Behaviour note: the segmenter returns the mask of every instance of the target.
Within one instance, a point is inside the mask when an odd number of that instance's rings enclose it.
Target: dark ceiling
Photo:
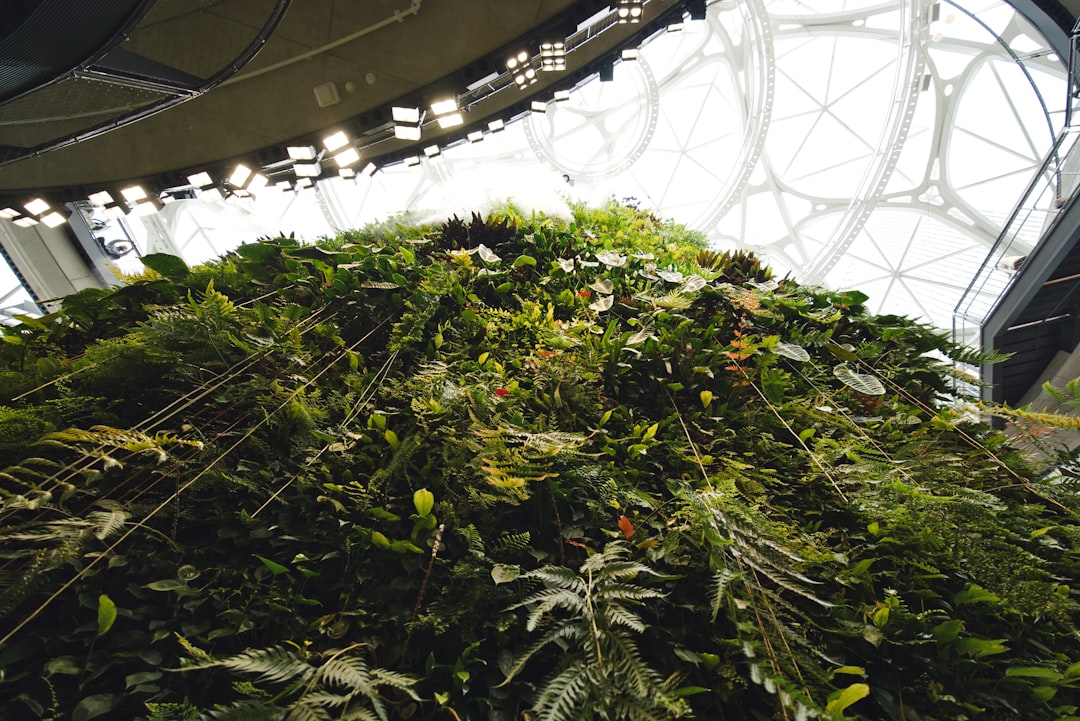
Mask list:
[[[579,23],[616,5],[598,0],[369,0],[159,0],[150,3],[126,0],[131,15],[119,37],[109,38],[103,28],[118,22],[81,25],[101,43],[87,59],[70,67],[70,58],[55,58],[51,85],[0,104],[0,194],[52,191],[55,200],[77,200],[96,190],[136,180],[160,189],[182,182],[187,173],[248,158],[263,167],[286,159],[285,145],[316,142],[329,129],[344,129],[364,156],[392,159],[409,147],[388,129],[390,107],[403,104],[419,106],[449,94],[468,100],[467,126],[444,132],[425,126],[424,145],[446,135],[457,137],[488,119],[523,112],[532,96],[568,86],[596,71],[599,63],[676,13],[697,4],[683,0],[649,0],[638,24],[609,23],[600,31],[578,31]],[[535,55],[540,42],[549,39],[567,39],[566,71],[541,74],[526,93],[507,87],[505,58],[523,48]],[[41,33],[34,17],[64,0],[42,0],[23,22],[24,33]],[[466,94],[466,87],[495,72],[505,76]],[[242,56],[254,43],[258,52],[250,59]],[[273,15],[280,5],[288,7],[278,20]],[[259,42],[269,23],[272,32]]]

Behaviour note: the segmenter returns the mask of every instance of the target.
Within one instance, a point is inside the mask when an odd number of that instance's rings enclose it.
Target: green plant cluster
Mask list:
[[[998,430],[957,409],[950,362],[985,360],[907,318],[869,314],[859,291],[831,291],[776,278],[751,253],[709,251],[695,234],[633,207],[576,208],[570,221],[506,210],[428,227],[385,224],[309,246],[286,237],[261,240],[197,269],[169,256],[147,256],[148,273],[118,289],[85,291],[64,299],[58,312],[3,331],[0,373],[0,704],[5,719],[342,719],[487,721],[593,719],[887,719],[891,721],[1079,718],[1080,656],[1077,632],[1078,504],[1076,480],[1024,459]]]

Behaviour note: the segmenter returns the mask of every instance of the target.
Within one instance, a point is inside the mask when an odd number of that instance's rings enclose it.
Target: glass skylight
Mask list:
[[[1062,128],[1066,98],[1065,66],[1034,28],[1005,3],[991,0],[936,4],[919,0],[743,0],[710,3],[706,21],[683,21],[682,32],[658,34],[643,44],[635,58],[616,61],[613,81],[587,80],[565,102],[548,103],[545,113],[529,113],[479,142],[460,142],[414,164],[319,182],[316,202],[291,202],[296,215],[281,211],[281,202],[264,197],[228,201],[250,204],[254,217],[270,211],[272,227],[306,237],[380,220],[402,210],[430,220],[478,210],[502,201],[558,212],[567,199],[598,203],[610,198],[627,199],[704,232],[717,249],[748,248],[762,255],[774,268],[803,282],[863,290],[871,296],[872,310],[913,316],[949,328],[953,308]]]

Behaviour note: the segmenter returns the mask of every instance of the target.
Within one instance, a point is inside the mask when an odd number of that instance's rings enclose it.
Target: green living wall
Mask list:
[[[576,208],[572,222],[508,210],[427,228],[388,224],[307,246],[285,237],[250,244],[209,265],[189,269],[175,257],[149,256],[147,273],[114,290],[88,290],[64,299],[60,311],[4,330],[0,351],[0,716],[7,719],[330,719],[528,721],[564,719],[1076,719],[1080,660],[1077,626],[1078,498],[1075,476],[1025,460],[1001,432],[956,408],[952,359],[979,360],[932,330],[902,317],[870,315],[859,291],[827,291],[776,278],[751,255],[712,252],[692,233],[633,207]]]

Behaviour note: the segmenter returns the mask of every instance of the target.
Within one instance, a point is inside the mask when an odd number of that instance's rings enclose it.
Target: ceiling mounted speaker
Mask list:
[[[339,92],[334,83],[330,82],[319,85],[314,87],[314,93],[316,101],[320,107],[328,107],[339,103],[341,98]]]

